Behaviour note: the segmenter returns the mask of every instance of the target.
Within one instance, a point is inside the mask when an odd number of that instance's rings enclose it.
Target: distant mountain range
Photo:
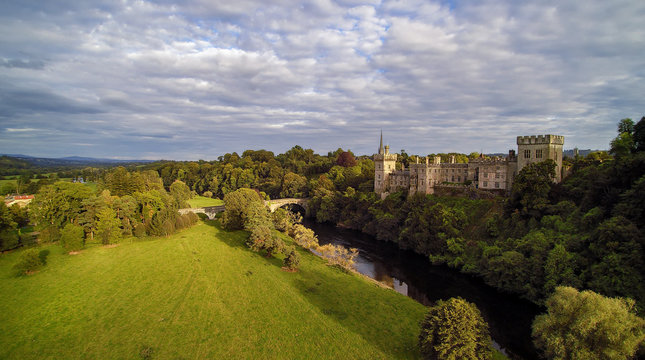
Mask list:
[[[28,162],[35,166],[71,166],[94,165],[98,165],[102,164],[105,165],[120,164],[143,163],[149,163],[154,161],[148,160],[125,160],[109,159],[73,156],[60,158],[43,158],[20,154],[0,154],[0,156],[4,156]]]

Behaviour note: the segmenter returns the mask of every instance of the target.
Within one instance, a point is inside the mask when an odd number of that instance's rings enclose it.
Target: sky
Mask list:
[[[566,149],[607,149],[620,119],[628,117],[638,121],[645,113],[645,0],[477,1],[321,0],[301,1],[279,0],[114,1],[0,0],[0,152],[48,157],[79,156],[125,159],[213,160],[227,152],[264,149],[280,154],[297,144],[323,154],[341,147],[362,156],[376,153],[381,130],[392,151],[423,155],[441,152],[505,152],[514,148],[517,135],[564,134]]]

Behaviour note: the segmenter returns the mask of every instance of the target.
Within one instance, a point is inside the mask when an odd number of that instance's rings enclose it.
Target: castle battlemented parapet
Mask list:
[[[551,144],[564,145],[564,136],[554,135],[534,135],[530,136],[517,136],[517,145],[546,144]]]
[[[565,136],[549,135],[517,136],[517,155],[514,150],[510,150],[507,157],[486,158],[482,156],[467,163],[456,163],[453,156],[448,163],[442,163],[439,155],[432,158],[426,157],[420,162],[418,158],[406,169],[396,170],[397,154],[389,154],[389,146],[383,147],[382,132],[378,154],[374,154],[375,168],[375,180],[374,184],[375,192],[384,197],[390,192],[408,189],[409,194],[419,193],[430,194],[434,193],[435,186],[442,185],[455,186],[459,184],[476,188],[502,193],[508,193],[512,186],[513,180],[519,171],[525,166],[531,163],[552,159],[556,164],[556,181],[561,181],[562,158],[562,150]]]

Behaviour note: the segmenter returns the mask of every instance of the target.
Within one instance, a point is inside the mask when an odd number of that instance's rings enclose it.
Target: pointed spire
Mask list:
[[[382,155],[384,154],[383,141],[382,133],[382,129],[381,128],[380,142],[378,154]]]

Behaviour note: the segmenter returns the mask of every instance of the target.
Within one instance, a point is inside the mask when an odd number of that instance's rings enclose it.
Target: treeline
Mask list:
[[[122,168],[118,168],[106,177],[106,181],[101,184],[102,191],[96,193],[84,184],[59,181],[42,187],[29,207],[29,217],[40,233],[39,238],[41,242],[51,242],[61,240],[61,234],[82,234],[80,241],[78,235],[63,237],[63,245],[70,250],[78,250],[85,242],[116,243],[123,237],[133,235],[139,237],[147,235],[160,236],[170,235],[177,230],[194,224],[198,217],[192,213],[180,215],[177,209],[188,206],[186,202],[193,194],[182,181],[175,181],[166,192],[158,173],[151,171],[130,173]],[[14,247],[19,240],[17,231],[17,221],[11,221],[2,225],[2,249]],[[13,206],[9,211],[15,210]]]
[[[310,149],[304,149],[299,146],[295,146],[283,154],[276,155],[272,152],[264,150],[248,150],[243,152],[241,156],[236,153],[225,154],[216,161],[180,162],[168,162],[149,164],[143,168],[157,171],[162,179],[165,187],[169,186],[176,180],[181,180],[198,194],[208,193],[215,197],[220,198],[240,188],[250,188],[257,189],[272,198],[299,197],[308,197],[315,186],[314,182],[319,174],[326,174],[341,190],[349,186],[369,191],[373,190],[374,164],[369,158],[363,157],[356,159],[351,152],[339,149],[324,156],[316,154]]]
[[[525,167],[515,179],[510,199],[474,200],[418,195],[407,197],[405,193],[395,193],[382,200],[372,193],[358,192],[351,188],[339,191],[327,177],[321,177],[312,193],[311,210],[317,221],[334,223],[370,234],[380,240],[394,242],[402,249],[410,249],[428,256],[434,263],[443,264],[484,278],[487,283],[500,289],[518,294],[537,303],[542,303],[553,291],[556,286],[569,286],[594,290],[608,296],[626,296],[637,300],[641,309],[645,309],[645,252],[645,133],[645,117],[635,125],[628,118],[620,122],[618,136],[610,143],[613,159],[592,154],[585,158],[570,159],[573,171],[560,185],[553,182],[555,164],[547,161]]]

